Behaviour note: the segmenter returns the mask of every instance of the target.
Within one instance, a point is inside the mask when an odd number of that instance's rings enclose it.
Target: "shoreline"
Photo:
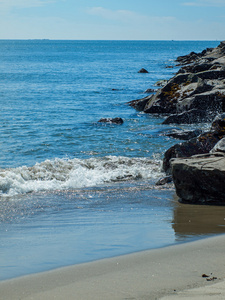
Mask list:
[[[182,297],[182,292],[190,289],[208,286],[217,283],[225,286],[224,256],[225,234],[217,236],[157,249],[149,250],[92,262],[60,268],[55,270],[25,276],[0,282],[1,300],[16,299],[60,299],[93,300],[105,299],[109,300],[124,299],[159,299],[163,297],[170,299]],[[209,278],[203,278],[201,274],[208,274]],[[209,281],[206,280],[206,279],[215,278]]]

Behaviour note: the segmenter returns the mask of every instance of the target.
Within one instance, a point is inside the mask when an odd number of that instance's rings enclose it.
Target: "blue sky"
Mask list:
[[[53,39],[116,40],[220,40],[225,40],[225,0],[112,0],[7,0],[0,0],[0,39]]]

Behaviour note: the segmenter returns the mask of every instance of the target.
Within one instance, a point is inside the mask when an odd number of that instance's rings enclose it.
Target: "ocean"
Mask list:
[[[155,82],[170,78],[178,71],[175,61],[176,57],[193,51],[198,52],[218,45],[219,41],[64,41],[42,40],[0,40],[0,177],[0,280],[7,279],[69,265],[160,247],[224,232],[224,209],[213,207],[186,206],[179,203],[172,186],[156,187],[155,182],[164,175],[161,170],[163,154],[168,148],[179,141],[166,137],[164,133],[173,128],[188,128],[184,126],[162,125],[163,117],[135,111],[127,102],[145,97],[145,89],[156,89]],[[125,121],[122,125],[99,123],[98,119],[120,117]],[[146,68],[149,73],[145,74],[137,73],[142,68]],[[206,128],[208,124],[198,124]]]

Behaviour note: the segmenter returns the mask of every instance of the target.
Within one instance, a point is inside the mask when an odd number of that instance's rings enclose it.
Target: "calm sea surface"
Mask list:
[[[178,141],[162,135],[171,128],[183,128],[179,127],[161,125],[163,119],[158,116],[152,116],[137,112],[125,103],[145,96],[144,91],[150,88],[157,88],[153,85],[160,79],[170,79],[178,69],[174,61],[176,57],[194,51],[199,52],[208,47],[216,47],[220,42],[194,41],[62,41],[34,40],[26,41],[0,40],[0,248],[0,280],[64,266],[147,249],[160,247],[224,231],[225,210],[221,209],[204,207],[199,215],[200,208],[178,204],[173,187],[156,188],[154,184],[161,176],[161,160],[166,149]],[[106,117],[121,117],[124,121],[124,125],[113,125],[98,123],[99,119]],[[137,73],[142,67],[148,70],[148,74]]]

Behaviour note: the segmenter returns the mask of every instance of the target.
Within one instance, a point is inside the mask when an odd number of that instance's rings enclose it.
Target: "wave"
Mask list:
[[[161,163],[159,160],[155,160],[148,158],[136,158],[109,156],[105,156],[107,157],[83,159],[61,159],[57,158],[53,160],[48,160],[38,163],[31,167],[24,166],[20,167],[0,170],[0,196],[13,196],[26,193],[44,191],[62,190],[73,189],[97,186],[107,183],[122,181],[144,179],[151,179],[158,178],[161,173]]]

